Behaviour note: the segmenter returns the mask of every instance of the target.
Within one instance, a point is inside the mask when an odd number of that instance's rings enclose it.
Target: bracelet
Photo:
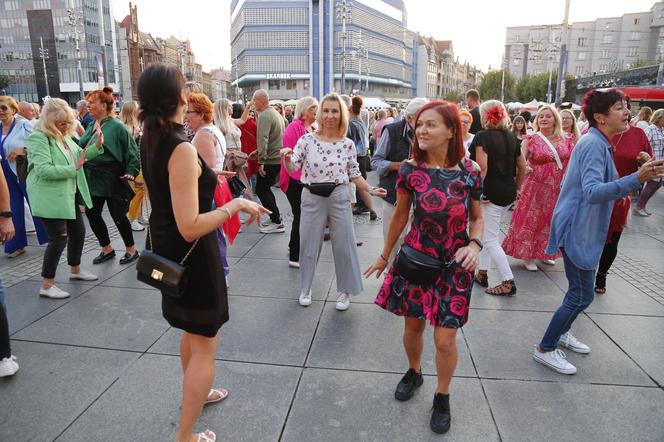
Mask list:
[[[221,210],[225,212],[228,216],[229,220],[233,216],[229,210],[229,209],[224,206],[222,207],[220,207],[219,210]]]
[[[481,252],[484,247],[483,243],[477,238],[471,238],[468,243],[473,242],[478,246]]]
[[[375,194],[376,187],[373,187],[373,186],[369,188],[369,194],[372,196],[376,195]]]
[[[380,257],[380,258],[386,262],[386,263],[389,262],[388,259],[385,258],[381,252]]]

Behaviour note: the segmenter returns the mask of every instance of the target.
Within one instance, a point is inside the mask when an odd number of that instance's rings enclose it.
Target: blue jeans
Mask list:
[[[5,291],[3,282],[1,278],[0,279],[0,307],[4,307],[6,310],[5,295]]]
[[[595,270],[584,270],[576,267],[573,263],[563,251],[563,255],[565,271],[568,282],[568,290],[561,305],[554,314],[540,344],[541,349],[547,352],[552,351],[557,347],[558,339],[570,329],[571,325],[580,313],[584,311],[592,302],[594,297]]]

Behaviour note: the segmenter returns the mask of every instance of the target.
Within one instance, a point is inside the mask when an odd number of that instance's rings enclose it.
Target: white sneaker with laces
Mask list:
[[[53,285],[47,289],[41,288],[39,292],[40,296],[45,297],[52,299],[64,299],[69,297],[70,295],[69,293],[62,290],[55,285]]]
[[[538,268],[534,261],[524,261],[524,265],[526,269],[527,270],[533,272],[539,271],[538,270]]]
[[[285,226],[282,224],[277,224],[269,222],[271,223],[268,224],[259,226],[259,230],[260,232],[265,234],[278,233],[284,233],[285,231]]]
[[[566,354],[562,351],[558,349],[548,352],[540,353],[537,344],[533,350],[533,357],[535,361],[550,368],[559,373],[570,375],[577,373],[577,368],[566,360]]]
[[[584,354],[588,354],[592,351],[589,346],[579,341],[568,331],[559,338],[558,345],[562,346],[577,353]]]
[[[19,369],[19,365],[16,361],[16,357],[12,355],[11,357],[0,359],[0,378],[3,377],[13,376]]]
[[[289,261],[289,267],[294,268],[300,268],[300,263],[297,261]]]
[[[301,293],[299,299],[299,304],[302,306],[306,306],[304,307],[311,305],[312,299],[312,292],[310,291],[307,293]]]
[[[350,295],[346,293],[340,293],[338,297],[336,305],[336,309],[340,311],[344,311],[348,309],[350,306]]]
[[[95,281],[98,280],[98,276],[87,272],[82,270],[81,270],[77,273],[70,273],[69,278],[71,280],[91,281]]]
[[[144,226],[137,220],[132,220],[131,223],[131,229],[134,231],[141,231],[145,230],[145,226]]]

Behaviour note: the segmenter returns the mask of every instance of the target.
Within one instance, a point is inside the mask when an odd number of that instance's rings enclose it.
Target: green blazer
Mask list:
[[[75,164],[83,150],[68,135],[64,139],[72,154],[73,161],[55,139],[39,131],[34,131],[27,140],[28,158],[28,168],[27,189],[32,211],[35,216],[52,219],[75,219],[77,207],[75,199],[75,192],[77,187],[85,204],[88,208],[92,207],[91,199],[85,174],[83,167],[76,171]],[[103,148],[99,148],[93,143],[86,152],[86,160],[96,157],[103,152]]]

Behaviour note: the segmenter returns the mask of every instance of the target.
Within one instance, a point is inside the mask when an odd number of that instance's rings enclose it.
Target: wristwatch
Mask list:
[[[12,218],[12,212],[10,211],[1,211],[0,213],[0,217],[7,218]]]
[[[483,243],[477,238],[472,238],[468,241],[471,242],[473,242],[477,244],[479,247],[480,251],[484,248]]]

